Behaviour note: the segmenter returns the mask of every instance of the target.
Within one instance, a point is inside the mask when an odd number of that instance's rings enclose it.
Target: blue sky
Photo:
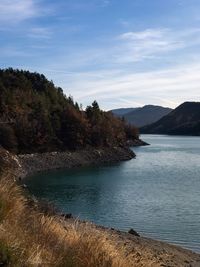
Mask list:
[[[58,86],[61,86],[67,95],[72,95],[77,102],[82,103],[84,107],[96,99],[104,110],[121,107],[134,107],[149,104],[157,104],[165,106],[175,107],[185,101],[200,101],[200,0],[194,0],[64,0],[0,0],[0,68],[10,67],[30,70],[43,73]]]

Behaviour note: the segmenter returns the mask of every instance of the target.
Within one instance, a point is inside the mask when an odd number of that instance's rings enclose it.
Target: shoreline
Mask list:
[[[194,252],[178,246],[136,235],[133,230],[133,234],[121,231],[111,228],[107,228],[90,222],[80,221],[73,218],[68,219],[58,215],[56,219],[62,226],[65,229],[69,229],[75,224],[79,231],[84,233],[85,229],[90,229],[96,235],[106,235],[108,239],[113,245],[115,247],[126,255],[133,264],[130,266],[141,267],[143,266],[148,267],[152,267],[168,266],[173,267],[177,266],[184,267],[196,267],[200,266],[200,254]],[[36,172],[61,168],[68,168],[85,166],[93,164],[113,163],[131,159],[135,157],[134,152],[128,148],[105,148],[103,149],[91,149],[74,152],[55,152],[39,154],[13,155],[6,151],[0,156],[10,165],[9,170],[14,170],[16,179],[25,177]],[[63,159],[62,164],[58,164],[62,158]]]
[[[22,179],[30,175],[40,172],[59,169],[64,169],[64,168],[68,169],[78,167],[90,166],[91,165],[96,166],[94,165],[108,164],[120,162],[132,159],[136,157],[135,153],[131,149],[127,147],[115,147],[111,148],[101,148],[97,149],[89,148],[82,150],[77,151],[53,152],[41,153],[31,154],[17,155],[16,157],[20,167],[16,175]]]
[[[68,227],[67,226],[78,222],[80,229],[82,228],[84,231],[84,227],[88,227],[97,232],[101,234],[106,234],[110,241],[115,243],[118,249],[123,247],[127,256],[132,263],[134,267],[196,267],[200,267],[200,254],[191,250],[181,247],[181,246],[165,242],[166,241],[157,240],[147,237],[142,236],[132,229],[130,229],[134,232],[131,233],[99,225],[89,221],[82,221],[78,219],[72,218],[68,218],[64,219],[60,218],[60,222],[62,222],[64,226]]]

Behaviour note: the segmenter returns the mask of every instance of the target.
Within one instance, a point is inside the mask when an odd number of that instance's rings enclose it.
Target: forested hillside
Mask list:
[[[61,88],[55,86],[52,81],[48,81],[44,75],[21,70],[8,69],[0,70],[0,145],[7,149],[17,153],[24,153],[39,152],[82,148],[88,146],[115,146],[124,145],[127,139],[138,139],[138,130],[133,126],[128,125],[122,120],[115,117],[109,112],[105,112],[100,109],[97,102],[95,101],[83,111],[77,103],[73,101],[73,97],[66,97]]]

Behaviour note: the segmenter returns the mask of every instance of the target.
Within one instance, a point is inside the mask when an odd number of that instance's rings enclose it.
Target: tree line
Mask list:
[[[88,146],[98,147],[109,146],[125,146],[127,139],[138,139],[138,130],[133,126],[126,124],[124,120],[114,117],[112,113],[100,110],[98,103],[95,101],[83,111],[81,107],[71,96],[67,97],[61,88],[55,86],[53,82],[48,80],[43,74],[33,73],[27,71],[10,69],[0,69],[0,145],[7,149],[16,153],[22,153],[43,152],[59,150],[74,150],[84,148]]]

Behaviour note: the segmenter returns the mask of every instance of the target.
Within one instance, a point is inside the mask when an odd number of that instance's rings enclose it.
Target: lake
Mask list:
[[[81,219],[93,221],[98,224],[127,231],[132,227],[142,235],[180,245],[198,252],[200,252],[200,137],[188,137],[156,135],[143,135],[142,139],[152,145],[149,146],[132,148],[136,154],[136,158],[129,161],[123,162],[109,166],[91,167],[68,170],[63,170],[40,173],[28,178],[26,182],[33,194],[38,197],[52,201],[64,212],[73,214]]]

